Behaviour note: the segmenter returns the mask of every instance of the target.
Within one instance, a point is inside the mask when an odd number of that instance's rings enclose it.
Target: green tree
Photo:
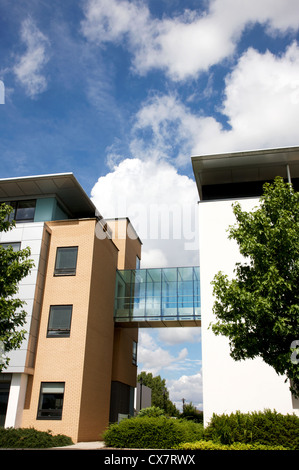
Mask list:
[[[169,392],[167,388],[165,379],[161,379],[160,375],[155,377],[150,373],[143,371],[138,375],[137,381],[150,388],[151,388],[152,407],[157,407],[163,410],[167,414],[171,416],[178,416],[179,414],[178,410],[169,398]]]
[[[181,414],[180,415],[181,418],[183,418],[198,422],[203,422],[203,412],[198,410],[197,409],[193,404],[194,403],[190,402],[183,405],[183,409]]]
[[[298,344],[299,336],[298,320],[299,312],[299,193],[295,192],[291,184],[285,183],[282,178],[276,177],[273,184],[265,183],[260,205],[251,212],[243,212],[239,203],[234,204],[233,211],[238,222],[235,226],[229,227],[229,238],[237,241],[240,253],[244,256],[244,263],[237,263],[235,269],[235,278],[231,280],[220,271],[213,280],[213,291],[216,298],[213,309],[217,320],[211,327],[216,335],[220,334],[229,338],[231,356],[236,360],[260,357],[280,375],[286,375],[291,384],[290,389],[295,396],[299,396],[299,369],[297,360],[292,360],[292,345]]]
[[[0,245],[0,350],[0,372],[8,366],[9,360],[7,356],[8,352],[19,348],[27,332],[22,328],[25,322],[26,312],[23,310],[24,302],[17,298],[18,288],[19,283],[30,271],[33,266],[32,260],[28,259],[30,255],[30,249],[26,248],[18,251],[14,251],[12,246],[4,247]],[[15,225],[15,221],[9,221],[9,215],[12,211],[11,207],[5,204],[0,204],[0,232],[6,232],[12,229]]]

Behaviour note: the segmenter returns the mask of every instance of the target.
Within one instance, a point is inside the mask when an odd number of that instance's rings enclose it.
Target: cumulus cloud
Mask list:
[[[298,129],[297,124],[299,116],[299,110],[298,106],[299,100],[299,45],[295,42],[286,49],[285,55],[276,56],[268,51],[262,54],[251,48],[241,57],[235,69],[226,79],[226,97],[223,104],[223,113],[228,117],[231,130],[219,134],[219,147],[226,149],[234,147],[250,147],[252,143],[261,148],[271,146],[298,145]]]
[[[46,37],[37,27],[31,18],[28,18],[23,21],[21,29],[21,37],[22,41],[26,47],[25,53],[21,56],[19,56],[13,70],[18,80],[25,88],[27,95],[34,98],[36,95],[45,91],[47,87],[47,78],[41,73],[44,66],[48,61],[47,48],[49,43]]]
[[[299,95],[299,45],[294,41],[281,56],[276,56],[269,51],[262,53],[250,48],[241,56],[232,72],[226,76],[223,102],[218,109],[229,126],[224,127],[215,117],[201,115],[180,100],[175,94],[155,95],[145,102],[137,114],[131,144],[131,153],[141,155],[145,158],[160,158],[173,161],[177,167],[184,166],[190,162],[190,155],[198,155],[208,153],[217,153],[273,147],[298,145]]]
[[[202,379],[202,374],[199,372],[191,376],[183,375],[177,380],[167,380],[166,383],[171,401],[173,401],[179,409],[182,409],[182,400],[184,399],[186,404],[191,402],[198,410],[203,410],[203,402]]]
[[[124,160],[105,176],[99,178],[91,192],[91,197],[99,211],[107,219],[117,217],[129,217],[143,243],[141,267],[185,266],[198,264],[197,204],[198,196],[196,186],[193,180],[184,175],[180,175],[174,167],[168,163],[163,161],[142,160],[134,158]]]
[[[143,370],[154,375],[154,376],[160,374],[161,370],[169,369],[168,370],[174,369],[178,370],[185,369],[184,362],[188,355],[188,351],[186,347],[182,348],[176,356],[172,355],[167,349],[163,348],[157,344],[153,337],[148,333],[146,331],[142,330],[139,336],[138,353],[138,363],[141,364],[141,370]]]
[[[142,3],[125,0],[87,0],[85,7],[85,17],[82,23],[82,31],[85,36],[89,40],[101,45],[111,41],[120,44],[126,40],[133,57],[133,66],[136,73],[144,74],[153,69],[161,69],[172,79],[178,81],[197,76],[199,72],[208,70],[211,66],[220,62],[234,54],[238,40],[247,26],[256,22],[266,25],[269,34],[275,34],[292,30],[297,30],[299,25],[299,5],[297,0],[262,0],[243,0],[241,5],[239,0],[210,0],[206,12],[185,10],[183,14],[172,18],[164,17],[159,20],[152,17],[147,6]]]

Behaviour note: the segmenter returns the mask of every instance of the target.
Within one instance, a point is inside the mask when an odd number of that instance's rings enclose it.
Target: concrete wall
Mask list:
[[[242,261],[236,242],[227,238],[227,232],[228,226],[236,223],[232,208],[232,200],[204,202],[199,202],[199,226],[201,293],[202,334],[203,391],[203,404],[205,425],[209,422],[213,413],[220,414],[238,411],[245,412],[272,409],[285,414],[294,412],[299,416],[299,401],[293,399],[289,390],[289,382],[285,383],[285,377],[278,376],[272,368],[259,359],[236,362],[230,357],[228,340],[224,337],[215,335],[209,327],[210,322],[214,321],[212,310],[214,301],[211,282],[217,272],[221,270],[230,277],[233,277],[233,271],[236,262]],[[258,205],[258,198],[240,200],[243,210],[250,211]]]

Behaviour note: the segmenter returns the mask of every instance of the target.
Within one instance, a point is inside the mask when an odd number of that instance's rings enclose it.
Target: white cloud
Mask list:
[[[186,347],[182,348],[179,352],[177,356],[172,355],[169,351],[159,346],[150,334],[142,330],[139,335],[138,352],[138,363],[142,366],[141,370],[143,370],[148,373],[152,373],[154,376],[160,374],[160,370],[171,370],[175,369],[176,370],[185,369],[184,362],[188,355],[188,351]]]
[[[48,60],[47,52],[48,40],[44,34],[39,30],[31,18],[29,18],[23,21],[21,29],[21,38],[26,47],[26,52],[18,58],[17,62],[13,69],[14,72],[17,78],[25,88],[27,93],[31,98],[45,91],[47,87],[47,81],[45,76],[41,73],[42,69]]]
[[[198,373],[189,376],[185,375],[176,380],[167,380],[166,383],[169,392],[170,400],[175,403],[178,408],[182,410],[182,400],[184,399],[186,404],[191,402],[198,410],[203,410],[202,374],[199,371]]]
[[[197,202],[198,196],[195,182],[186,176],[180,175],[174,167],[168,163],[163,161],[157,162],[149,160],[144,161],[135,158],[122,161],[113,171],[98,179],[91,192],[91,197],[100,212],[107,219],[117,217],[129,217],[143,243],[141,267],[185,266],[198,264],[197,217]]]
[[[175,95],[154,96],[145,103],[137,114],[131,148],[132,154],[138,153],[145,158],[155,158],[156,153],[160,158],[171,160],[178,166],[190,163],[190,155],[255,149],[262,148],[298,145],[299,95],[299,45],[294,41],[281,56],[276,56],[270,52],[262,53],[250,48],[242,55],[233,71],[227,75],[225,82],[224,99],[219,110],[228,122],[230,128],[224,128],[221,123],[211,116],[204,116],[192,110]],[[150,133],[150,141],[147,140]]]
[[[201,340],[201,329],[194,327],[185,327],[183,328],[162,328],[158,330],[158,339],[166,345],[174,345],[182,343],[199,343]]]
[[[268,148],[298,145],[299,95],[299,45],[294,41],[281,56],[276,56],[268,51],[263,54],[253,49],[247,50],[240,58],[235,68],[227,77],[221,111],[231,128],[224,128],[214,117],[201,115],[192,110],[175,95],[154,96],[144,103],[137,114],[132,132],[130,149],[132,158],[124,160],[113,168],[106,176],[99,178],[92,191],[92,197],[100,212],[107,218],[129,216],[143,243],[143,260],[142,267],[152,267],[190,265],[198,265],[197,226],[197,190],[194,181],[186,176],[180,175],[176,168],[190,163],[190,156],[211,153]],[[121,156],[114,154],[113,161],[119,161]]]
[[[229,119],[231,130],[227,132],[223,132],[219,140],[219,144],[226,149],[234,147],[249,147],[253,144],[261,148],[271,146],[298,145],[298,131],[297,124],[299,116],[299,48],[296,42],[289,46],[284,54],[278,57],[267,51],[264,55],[250,48],[240,59],[236,68],[226,79],[226,96],[223,106],[223,112]]]
[[[269,34],[283,33],[289,30],[298,30],[299,22],[299,5],[297,0],[242,0],[242,4],[237,0],[212,0],[208,3],[209,8],[204,12],[186,10],[183,14],[172,18],[163,17],[159,20],[152,17],[147,6],[141,3],[125,0],[88,0],[85,5],[85,18],[82,24],[82,33],[91,41],[101,44],[111,41],[123,44],[126,40],[133,57],[133,66],[137,73],[144,74],[153,69],[162,69],[172,80],[184,80],[188,78],[197,76],[199,72],[207,70],[213,65],[234,54],[237,42],[245,28],[249,25],[258,22],[266,25]]]

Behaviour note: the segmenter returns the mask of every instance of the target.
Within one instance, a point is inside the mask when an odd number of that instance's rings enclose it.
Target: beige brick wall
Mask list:
[[[72,437],[74,441],[78,440],[79,421],[81,410],[82,384],[85,361],[87,330],[89,318],[89,305],[91,293],[91,278],[94,259],[95,220],[81,220],[79,221],[67,221],[51,222],[47,224],[51,232],[51,239],[41,318],[36,360],[31,395],[29,386],[28,392],[31,396],[26,398],[28,408],[24,410],[22,426],[33,426],[41,430],[51,430],[55,433],[62,433]],[[36,420],[41,382],[57,382],[65,382],[65,390],[62,420]],[[71,333],[69,338],[47,338],[47,329],[50,305],[73,304],[71,327]],[[56,254],[56,249],[60,246],[78,246],[78,255],[76,276],[67,276],[57,277],[53,276]],[[114,264],[115,271],[117,256],[117,251],[110,240],[102,240],[101,245],[104,253],[104,244],[109,245],[110,250],[105,259],[105,263]],[[98,329],[99,340],[94,352],[95,361],[103,361],[103,367],[106,368],[106,360],[101,358],[100,351],[95,351],[101,343],[102,330]],[[98,290],[104,298],[106,294],[99,282]],[[113,336],[113,324],[110,322],[109,328],[112,330],[109,334]],[[109,315],[114,315],[112,310]]]
[[[138,329],[122,330],[114,329],[113,311],[116,267],[135,268],[136,254],[140,255],[141,245],[139,240],[121,240],[117,248],[117,240],[99,239],[95,236],[95,228],[96,220],[91,219],[50,222],[46,223],[50,236],[49,253],[45,279],[45,286],[40,319],[40,325],[34,374],[28,381],[26,400],[22,423],[23,428],[31,426],[41,430],[51,430],[54,434],[61,433],[70,436],[74,442],[100,439],[102,431],[109,425],[111,380],[117,380],[132,386],[136,385],[136,367],[132,363],[132,341],[138,339]],[[36,420],[41,382],[65,382],[65,389],[62,416],[62,420]],[[47,338],[47,331],[50,305],[73,304],[70,338]],[[77,270],[75,276],[53,276],[57,246],[78,246]]]

